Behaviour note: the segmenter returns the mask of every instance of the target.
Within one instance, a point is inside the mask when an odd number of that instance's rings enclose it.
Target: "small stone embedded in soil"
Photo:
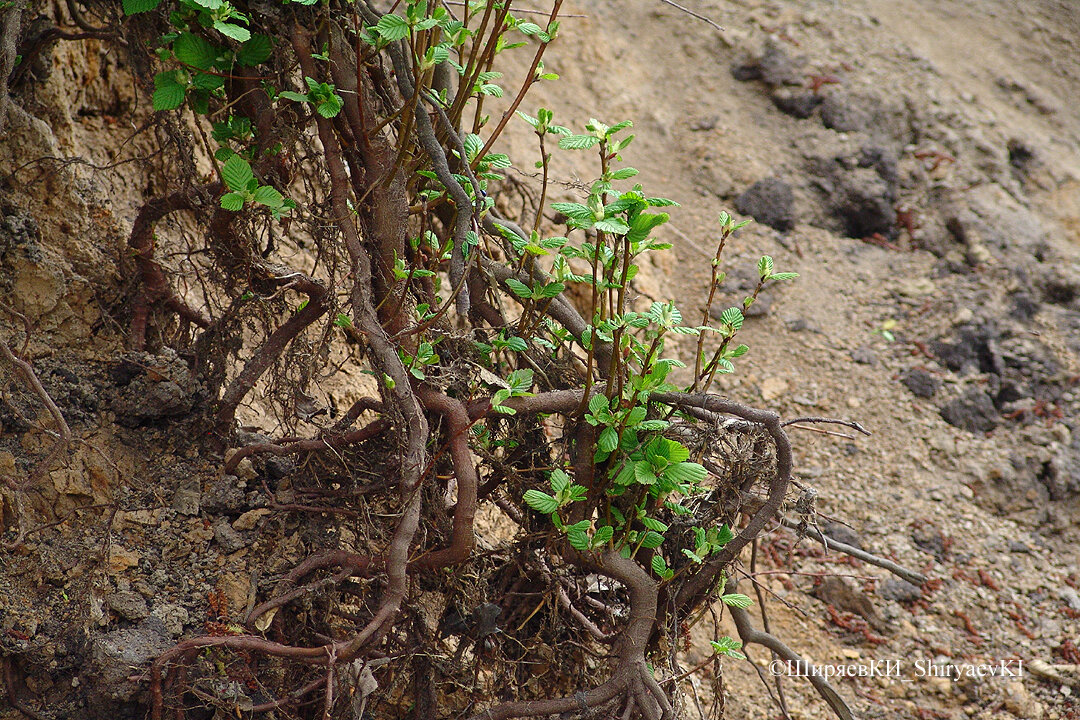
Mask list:
[[[265,508],[258,508],[243,513],[232,525],[233,529],[239,531],[247,531],[253,529],[261,518],[271,513],[271,511]]]
[[[940,411],[943,419],[955,426],[973,433],[980,433],[990,431],[998,425],[1000,417],[991,397],[982,389],[975,387],[969,387],[961,396],[945,404]]]
[[[171,508],[180,514],[191,516],[198,515],[200,511],[201,493],[198,480],[188,480],[174,493]]]
[[[112,544],[109,549],[108,568],[110,573],[117,574],[138,565],[140,557],[139,552],[130,550],[116,544]]]
[[[789,384],[785,379],[778,377],[771,377],[766,379],[761,383],[760,392],[763,400],[768,401],[774,400],[784,395],[789,390]]]
[[[941,381],[928,371],[922,368],[913,368],[904,372],[901,376],[900,380],[915,396],[923,398],[929,398],[934,396],[941,386]]]
[[[888,237],[894,234],[896,214],[894,207],[895,198],[895,188],[890,186],[876,171],[868,168],[858,168],[838,175],[831,198],[834,214],[844,226],[844,231],[849,237],[860,238],[878,234]]]
[[[813,596],[843,612],[852,612],[862,617],[876,628],[881,628],[884,624],[872,602],[868,596],[858,588],[844,578],[834,576],[824,577],[821,584],[814,588]]]
[[[850,351],[850,355],[853,361],[860,364],[871,365],[875,365],[877,361],[876,353],[867,345],[863,345]]]
[[[945,539],[941,531],[932,525],[924,524],[917,527],[912,531],[911,538],[915,545],[921,549],[934,555],[936,559],[940,560],[944,557],[945,549]]]
[[[860,535],[855,530],[838,522],[834,522],[824,525],[821,529],[824,535],[833,540],[861,549],[863,547]]]
[[[215,523],[213,531],[215,541],[220,547],[222,551],[228,554],[235,552],[245,547],[249,542],[230,525],[226,519],[221,518]]]
[[[244,506],[245,500],[244,492],[240,489],[238,477],[228,475],[210,482],[201,496],[201,507],[209,513],[236,512]]]
[[[898,602],[912,602],[922,597],[922,591],[920,587],[903,579],[895,578],[888,578],[881,584],[880,593],[885,599]]]
[[[121,618],[132,621],[141,620],[149,615],[149,610],[143,597],[136,592],[128,591],[110,593],[105,598],[106,605]]]
[[[778,88],[770,96],[773,103],[781,112],[799,119],[809,118],[822,101],[822,97],[812,92],[787,88]]]
[[[120,629],[97,637],[92,641],[88,671],[92,680],[88,685],[92,690],[91,706],[102,702],[104,707],[110,707],[107,701],[130,701],[145,685],[140,679],[132,681],[132,676],[139,678],[140,671],[173,645],[163,624],[158,618],[148,617],[136,627]]]
[[[781,231],[787,231],[794,226],[794,197],[791,186],[778,178],[770,177],[758,181],[737,198],[735,204],[736,210],[745,215],[749,215],[759,222]]]

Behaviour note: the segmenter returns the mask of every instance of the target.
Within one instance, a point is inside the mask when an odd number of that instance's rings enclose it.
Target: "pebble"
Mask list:
[[[789,390],[789,385],[787,381],[780,377],[770,377],[761,382],[760,389],[760,393],[763,400],[768,401],[772,401],[784,395]]]

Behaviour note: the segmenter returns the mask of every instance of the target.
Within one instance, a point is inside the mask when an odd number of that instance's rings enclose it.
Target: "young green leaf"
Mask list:
[[[753,602],[751,598],[743,594],[737,593],[723,594],[719,599],[726,605],[742,609],[745,609],[751,606]]]
[[[619,438],[618,433],[614,427],[606,427],[601,433],[597,443],[599,449],[605,453],[609,453],[615,450],[618,446]]]
[[[284,199],[280,192],[273,187],[264,185],[257,188],[253,194],[252,199],[256,202],[271,208],[280,208],[284,203]]]
[[[173,51],[179,61],[203,70],[210,69],[219,53],[216,47],[204,39],[189,32],[184,32],[179,35],[173,44]]]
[[[559,506],[555,498],[539,490],[531,489],[525,492],[522,499],[533,509],[544,514],[550,514],[556,512]]]
[[[225,194],[221,197],[220,204],[223,209],[234,211],[238,211],[242,210],[244,203],[244,197],[241,193],[231,192]]]
[[[641,546],[645,548],[656,548],[663,544],[664,536],[654,531],[649,530],[645,532],[641,540]]]
[[[227,160],[222,167],[222,178],[229,189],[238,192],[243,192],[247,191],[248,185],[253,178],[253,172],[249,163],[238,155],[234,155]]]
[[[273,42],[271,36],[258,34],[252,36],[251,39],[242,44],[238,50],[235,57],[238,63],[245,66],[253,66],[268,60],[273,51]]]

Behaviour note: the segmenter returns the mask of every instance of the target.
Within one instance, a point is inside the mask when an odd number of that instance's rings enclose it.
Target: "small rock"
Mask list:
[[[1040,304],[1036,299],[1026,292],[1017,292],[1012,298],[1012,309],[1017,318],[1023,320],[1032,320],[1038,313],[1040,308]]]
[[[230,525],[225,518],[220,518],[215,524],[213,530],[215,542],[220,546],[222,551],[228,554],[238,551],[247,545],[248,541]]]
[[[1021,541],[1014,540],[1009,542],[1009,551],[1015,553],[1031,553],[1032,551],[1030,547],[1025,543]]]
[[[760,57],[751,59],[740,65],[733,66],[731,70],[733,78],[742,82],[760,80],[771,86],[790,85],[800,85],[802,80],[794,62],[780,45],[769,38],[766,42]]]
[[[160,619],[148,616],[138,627],[121,629],[99,636],[92,641],[88,671],[92,680],[88,685],[96,697],[91,698],[91,705],[109,706],[109,701],[131,701],[139,690],[145,687],[140,676],[149,663],[173,645]]]
[[[773,296],[767,291],[763,291],[750,306],[744,310],[744,317],[761,317],[765,316],[771,311],[773,303]]]
[[[857,548],[862,549],[861,536],[854,530],[847,526],[837,522],[833,522],[825,525],[821,529],[824,535],[831,539]]]
[[[109,547],[108,564],[108,569],[111,574],[119,574],[130,568],[138,566],[140,556],[138,552],[129,550],[119,545],[114,544]]]
[[[1070,587],[1059,588],[1058,593],[1062,600],[1066,602],[1073,611],[1080,612],[1080,594],[1074,589]]]
[[[880,593],[885,599],[898,602],[914,602],[922,597],[922,591],[920,587],[900,578],[889,578],[883,582],[880,589]]]
[[[182,515],[193,516],[198,515],[200,511],[200,503],[202,494],[199,483],[197,479],[193,479],[185,482],[174,492],[171,508]]]
[[[769,377],[762,382],[760,388],[760,393],[764,401],[772,401],[784,395],[789,390],[789,384],[785,379],[778,377]]]
[[[174,638],[180,636],[184,630],[184,625],[190,621],[190,616],[187,610],[179,605],[171,603],[163,603],[154,607],[152,611],[152,615],[161,620],[168,634]]]
[[[234,512],[238,511],[244,506],[245,498],[243,490],[240,488],[238,479],[233,476],[226,476],[209,483],[201,497],[201,505],[204,510],[211,513]]]
[[[924,524],[915,528],[911,535],[912,540],[917,547],[934,555],[936,559],[940,560],[944,557],[945,551],[945,538],[941,531],[937,528],[928,524]]]
[[[695,132],[710,131],[716,128],[719,122],[719,116],[714,115],[704,119],[700,119],[691,124],[690,129]]]
[[[794,224],[794,198],[791,185],[777,178],[766,178],[757,182],[736,199],[735,206],[740,213],[754,217],[757,221],[781,231],[788,231]]]
[[[854,132],[870,130],[874,122],[874,99],[860,96],[841,90],[831,91],[821,104],[821,118],[825,127],[841,132]]]
[[[932,279],[924,277],[920,278],[910,278],[899,283],[898,290],[899,294],[905,297],[916,298],[927,296],[933,294],[936,290],[936,286]]]
[[[941,386],[941,381],[928,371],[922,368],[911,368],[903,373],[900,378],[901,382],[916,396],[922,398],[929,398],[934,396]]]
[[[843,224],[845,233],[850,237],[863,238],[877,233],[889,237],[896,232],[894,203],[896,199],[895,187],[889,185],[875,170],[868,168],[857,168],[838,175],[830,198],[833,206],[833,213]]]
[[[1022,682],[1006,682],[1004,703],[1006,710],[1018,718],[1025,720],[1042,720],[1045,710],[1041,703],[1033,698]]]
[[[775,90],[770,96],[773,103],[781,112],[799,119],[809,118],[817,107],[822,103],[822,97],[812,92],[783,87]]]
[[[940,414],[946,421],[955,426],[973,433],[980,433],[987,432],[996,427],[999,421],[999,416],[992,399],[985,391],[975,387],[970,387],[959,397],[951,401],[941,408]]]
[[[884,624],[869,597],[845,578],[834,576],[824,578],[819,586],[813,590],[813,595],[823,602],[831,605],[843,612],[852,612],[864,618],[875,628],[881,628]]]
[[[232,525],[233,529],[239,531],[245,531],[252,530],[260,519],[265,516],[271,514],[271,510],[264,508],[258,508],[243,513]]]
[[[122,591],[106,595],[105,601],[110,610],[126,620],[137,621],[141,620],[149,615],[149,611],[146,602],[142,596],[135,592],[129,591]]]
[[[854,362],[872,366],[876,364],[877,360],[876,353],[867,345],[863,345],[850,351],[850,356]]]

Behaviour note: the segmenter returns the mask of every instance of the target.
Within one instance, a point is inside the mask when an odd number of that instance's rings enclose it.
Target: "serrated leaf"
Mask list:
[[[630,230],[627,234],[627,239],[632,243],[639,243],[647,239],[653,229],[667,222],[670,217],[667,213],[640,213],[633,220]]]
[[[774,273],[770,275],[770,279],[775,280],[790,280],[798,278],[800,274],[793,272],[781,272],[779,273]]]
[[[742,660],[746,660],[746,655],[739,651],[742,647],[742,643],[724,635],[719,641],[710,641],[713,650],[718,654],[727,656]]]
[[[604,394],[596,394],[589,400],[589,412],[594,415],[599,415],[600,411],[609,409],[609,400]]]
[[[561,137],[558,143],[559,147],[563,149],[579,150],[592,148],[599,140],[597,137],[589,135],[571,135]]]
[[[278,95],[278,99],[284,99],[299,102],[307,102],[310,98],[306,95],[291,91],[281,91]]]
[[[158,85],[153,94],[152,99],[152,107],[154,111],[163,111],[176,109],[182,105],[186,94],[186,89],[174,81]]]
[[[657,554],[653,556],[651,563],[651,568],[658,576],[663,576],[667,570],[667,565],[662,555]]]
[[[225,194],[221,197],[220,204],[223,209],[234,211],[239,211],[243,208],[244,202],[244,197],[241,193],[231,192]]]
[[[383,39],[392,42],[408,37],[408,23],[406,23],[404,18],[398,15],[384,15],[379,18],[379,22],[375,29]]]
[[[267,60],[273,54],[273,42],[271,37],[267,35],[255,34],[249,40],[243,43],[236,53],[236,61],[240,64],[246,66],[254,66]]]
[[[556,469],[552,471],[549,479],[553,491],[557,494],[569,488],[571,484],[571,481],[568,475],[562,469]]]
[[[179,35],[173,45],[173,51],[179,61],[203,70],[210,69],[218,55],[218,49],[208,41],[190,32],[184,32]]]
[[[740,330],[744,321],[744,316],[741,310],[736,307],[730,307],[721,313],[721,322],[729,326],[734,330]]]
[[[222,167],[222,179],[231,190],[239,192],[246,191],[250,182],[253,178],[253,172],[249,163],[238,155],[234,155],[227,160]]]
[[[720,598],[722,602],[729,606],[745,609],[749,607],[753,604],[753,600],[749,597],[740,593],[723,594]]]
[[[647,529],[662,533],[668,531],[668,525],[657,519],[646,516],[641,519],[642,523]]]
[[[586,532],[582,530],[572,529],[567,532],[567,537],[568,541],[573,548],[580,551],[586,551],[589,547],[589,538]]]
[[[539,490],[531,489],[525,492],[522,499],[533,509],[544,514],[550,514],[556,512],[559,506],[555,498]]]
[[[741,344],[734,348],[731,352],[731,357],[736,358],[740,357],[748,352],[749,348],[746,344]]]
[[[517,29],[524,34],[529,36],[538,34],[543,30],[538,24],[527,22],[518,24]]]
[[[251,34],[249,30],[240,26],[218,20],[213,22],[213,27],[224,35],[239,42],[245,42],[251,39]]]
[[[655,483],[657,479],[652,465],[647,461],[638,461],[634,463],[634,479],[640,484],[647,485],[651,485]]]
[[[601,547],[607,543],[612,539],[614,532],[614,528],[608,524],[599,528],[594,535],[591,542],[591,546],[594,548]]]
[[[192,83],[193,87],[202,90],[209,91],[214,90],[224,85],[224,78],[206,73],[195,73],[192,79]]]
[[[629,179],[639,174],[638,170],[632,167],[628,167],[616,171],[611,174],[611,179],[616,180]]]
[[[666,420],[656,419],[644,421],[637,425],[637,428],[644,431],[658,431],[666,429],[671,424]]]
[[[551,204],[552,209],[563,214],[572,219],[583,221],[592,221],[594,218],[593,212],[587,206],[577,203],[569,203],[557,202]]]
[[[660,533],[650,530],[645,532],[640,542],[642,547],[653,549],[658,547],[663,544],[664,538]]]
[[[597,442],[598,447],[602,452],[609,453],[615,450],[618,446],[619,439],[618,432],[613,427],[606,427],[601,433]]]
[[[556,282],[547,284],[542,288],[540,293],[542,298],[552,298],[556,297],[564,291],[566,285]]]
[[[683,548],[682,551],[683,554],[692,561],[698,564],[703,563],[703,559],[689,549]]]
[[[284,199],[281,193],[271,186],[260,186],[254,191],[252,199],[256,202],[271,208],[280,208],[284,203]]]
[[[520,281],[514,278],[509,278],[505,281],[507,286],[514,294],[523,299],[527,299],[532,297],[532,290],[526,285]]]
[[[160,6],[161,0],[123,0],[122,5],[124,14],[128,16],[153,10]]]
[[[631,227],[625,221],[620,218],[606,218],[595,222],[594,227],[595,230],[620,235],[627,233]]]
[[[534,380],[534,374],[532,369],[527,368],[523,368],[514,371],[509,374],[506,379],[510,389],[514,394],[518,395],[525,394],[532,385]]]
[[[734,539],[734,535],[730,528],[727,524],[723,524],[717,531],[717,536],[716,543],[721,546],[724,546]]]
[[[332,94],[317,105],[317,112],[324,117],[329,118],[335,117],[341,110],[343,106],[343,100],[338,94]]]
[[[769,256],[765,255],[759,260],[758,267],[758,273],[761,278],[767,278],[771,276],[773,269],[773,259]]]
[[[664,476],[669,480],[678,484],[695,484],[699,483],[706,477],[707,471],[703,466],[697,463],[687,462],[681,462],[668,466],[664,471]]]

